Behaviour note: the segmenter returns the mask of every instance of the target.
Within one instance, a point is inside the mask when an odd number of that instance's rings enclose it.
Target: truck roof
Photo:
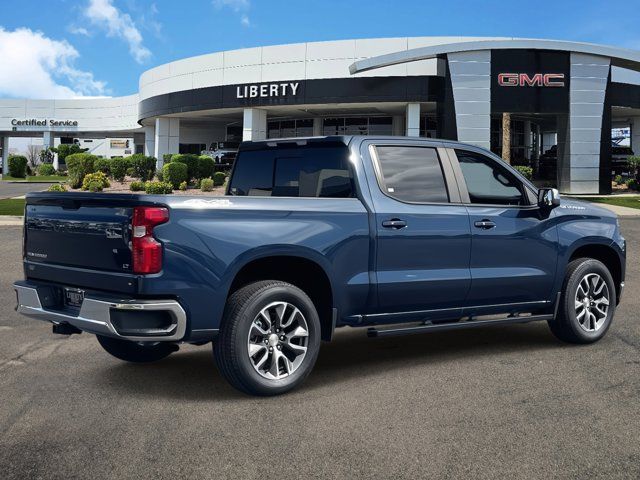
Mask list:
[[[354,141],[370,140],[377,141],[381,140],[388,141],[406,140],[417,141],[428,143],[446,144],[450,146],[470,147],[471,145],[456,141],[444,139],[421,137],[398,136],[384,135],[333,135],[331,136],[319,136],[299,137],[277,138],[253,141],[245,141],[240,144],[240,150],[248,150],[261,149],[266,146],[271,147],[275,147],[279,144],[286,144],[297,143],[301,145],[312,143],[340,143],[348,145]]]

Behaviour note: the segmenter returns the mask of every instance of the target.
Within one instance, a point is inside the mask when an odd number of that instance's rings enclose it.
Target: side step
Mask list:
[[[377,337],[394,336],[414,334],[429,332],[472,328],[493,325],[502,325],[526,323],[534,321],[538,321],[553,320],[554,314],[546,314],[544,315],[516,316],[501,319],[487,320],[469,320],[452,323],[444,323],[434,324],[428,323],[416,326],[397,328],[391,328],[379,330],[375,328],[369,328],[367,331],[367,337]]]

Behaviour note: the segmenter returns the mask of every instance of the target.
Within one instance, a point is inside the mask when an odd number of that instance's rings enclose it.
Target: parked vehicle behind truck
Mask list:
[[[588,343],[601,339],[610,326],[624,286],[626,246],[614,214],[591,204],[562,198],[552,189],[537,189],[526,179],[487,150],[455,142],[416,138],[382,137],[327,137],[242,143],[224,198],[126,194],[38,193],[28,195],[25,215],[24,280],[15,283],[19,312],[51,322],[55,333],[94,333],[105,350],[122,361],[143,362],[159,360],[177,350],[180,343],[212,344],[219,372],[237,389],[255,395],[274,395],[295,388],[309,375],[318,356],[321,340],[331,340],[337,327],[368,327],[369,336],[397,335],[486,325],[547,321],[552,332],[565,342]]]

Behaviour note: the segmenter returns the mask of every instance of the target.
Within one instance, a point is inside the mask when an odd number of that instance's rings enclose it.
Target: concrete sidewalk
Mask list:
[[[0,216],[0,227],[5,226],[22,226],[24,222],[23,221],[23,217],[21,216],[17,216],[4,215]]]
[[[615,213],[620,217],[640,217],[640,209],[631,208],[622,206],[612,205],[601,203],[594,203],[594,204],[605,208]]]

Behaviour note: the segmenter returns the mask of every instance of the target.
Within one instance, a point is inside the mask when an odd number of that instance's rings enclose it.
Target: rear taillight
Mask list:
[[[167,208],[159,207],[135,207],[133,211],[132,226],[132,254],[133,272],[139,274],[151,274],[160,272],[162,268],[162,263],[163,255],[162,244],[153,237],[153,228],[158,225],[167,222],[169,218],[169,213]]]

